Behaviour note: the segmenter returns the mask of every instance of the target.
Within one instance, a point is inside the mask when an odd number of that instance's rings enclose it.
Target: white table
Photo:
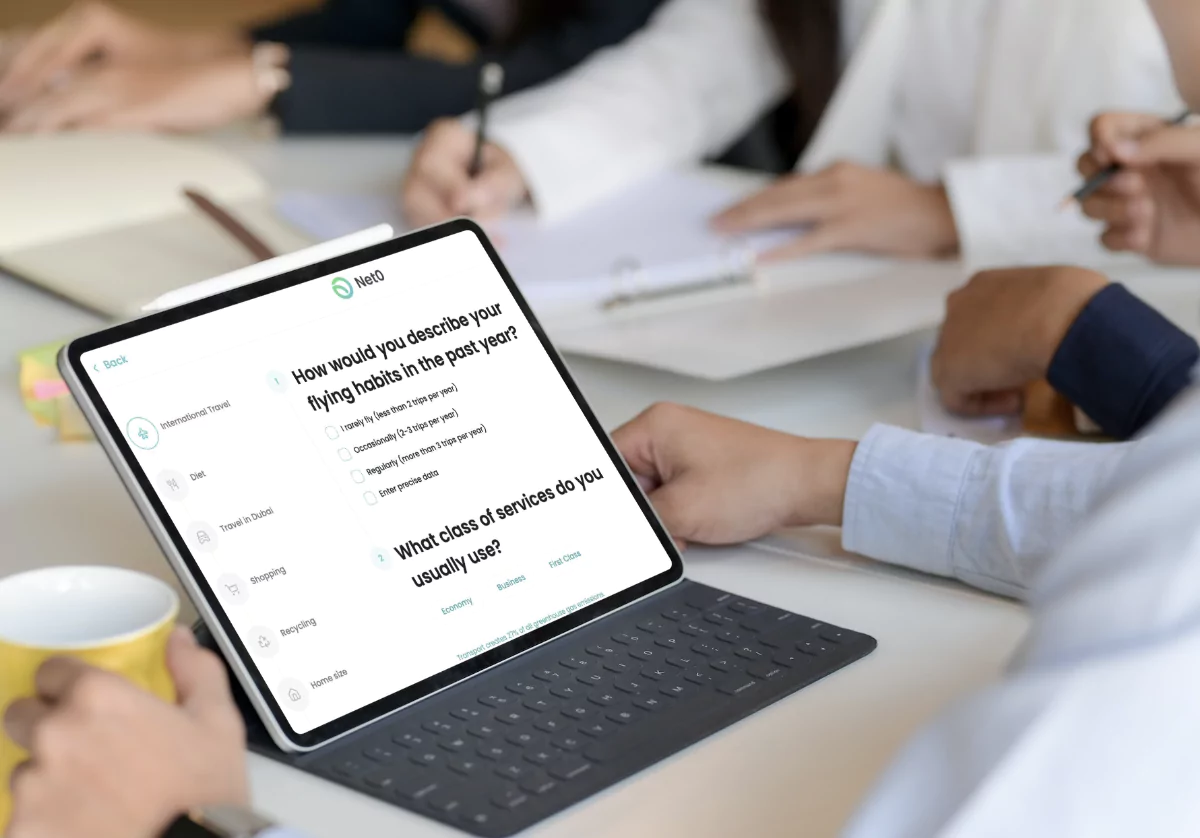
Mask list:
[[[536,834],[580,836],[677,835],[833,835],[900,743],[947,702],[993,678],[1026,627],[1023,610],[1012,603],[843,555],[833,531],[782,534],[763,550],[703,551],[688,555],[692,578],[873,634],[880,642],[875,654],[540,827]],[[10,279],[0,278],[0,524],[0,575],[51,563],[115,563],[166,576],[166,564],[97,445],[61,445],[25,416],[16,391],[15,356],[18,349],[98,327],[100,320]],[[603,422],[611,427],[656,400],[672,399],[805,435],[859,436],[873,421],[914,424],[914,351],[929,336],[912,336],[719,384],[580,358],[567,359]],[[441,826],[254,756],[250,768],[258,807],[317,838],[453,834]],[[408,153],[402,142],[376,141],[233,142],[276,186],[392,189]],[[1193,328],[1200,309],[1192,275],[1139,278],[1133,284]]]

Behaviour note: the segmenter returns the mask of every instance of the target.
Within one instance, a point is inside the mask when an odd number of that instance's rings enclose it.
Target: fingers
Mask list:
[[[850,225],[839,221],[832,221],[828,223],[813,227],[789,242],[768,251],[758,258],[760,262],[769,263],[785,261],[818,254],[838,251],[852,247],[855,241],[850,232]]]
[[[1116,227],[1106,230],[1101,236],[1101,242],[1106,249],[1115,252],[1122,252],[1147,253],[1151,248],[1153,241],[1153,231],[1148,225],[1140,227]]]
[[[9,106],[27,100],[43,91],[64,73],[79,65],[93,53],[97,47],[96,28],[98,24],[99,7],[94,4],[77,4],[41,31],[33,36],[20,52],[12,58],[7,71],[0,81],[0,104]]]
[[[15,744],[26,751],[30,751],[34,738],[34,732],[38,726],[52,711],[51,705],[43,700],[26,698],[13,702],[5,712],[3,721],[4,729]]]
[[[958,415],[972,417],[1014,415],[1021,411],[1023,403],[1023,394],[1019,391],[1000,391],[996,392],[970,393],[958,393],[948,392],[940,393],[943,405],[947,410]]]
[[[655,439],[655,417],[653,413],[657,406],[653,406],[613,431],[611,436],[615,446],[637,478],[639,483],[644,491],[651,492],[662,483],[654,457]]]
[[[1141,195],[1129,197],[1098,192],[1085,200],[1081,205],[1081,209],[1087,217],[1104,222],[1109,226],[1126,227],[1148,226],[1154,217],[1154,202],[1147,196]]]
[[[176,627],[168,642],[167,664],[175,683],[179,704],[193,715],[213,721],[226,721],[231,713],[236,715],[225,668],[217,657],[197,644],[191,632],[183,627]]]
[[[1101,114],[1092,120],[1089,130],[1092,145],[1091,152],[1099,168],[1105,168],[1115,163],[1130,164],[1137,153],[1138,140],[1148,134],[1164,127],[1164,120],[1160,115],[1141,113],[1125,113],[1117,112]]]
[[[1123,151],[1122,162],[1135,166],[1142,166],[1158,164],[1181,164],[1194,165],[1200,162],[1200,127],[1192,126],[1161,126],[1145,134]]]
[[[5,131],[16,133],[38,133],[59,131],[71,128],[86,128],[112,110],[113,100],[104,86],[86,80],[45,94],[16,111],[4,126]]]
[[[830,217],[836,210],[837,193],[834,189],[830,172],[826,171],[809,176],[801,175],[785,177],[757,193],[718,214],[713,220],[713,226],[721,232],[734,233],[820,222]]]

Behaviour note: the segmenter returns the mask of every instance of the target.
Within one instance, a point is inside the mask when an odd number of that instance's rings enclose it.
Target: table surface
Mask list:
[[[869,657],[536,828],[536,835],[609,836],[681,834],[724,837],[735,831],[763,835],[833,836],[902,741],[947,703],[994,678],[1027,626],[1023,609],[1011,602],[846,555],[839,548],[837,531],[813,530],[780,534],[757,548],[689,551],[688,575],[700,581],[874,635],[880,647]],[[0,459],[0,576],[48,564],[84,563],[120,565],[175,579],[97,444],[60,444],[25,415],[16,389],[16,354],[20,349],[100,327],[100,319],[10,278],[0,277]],[[708,382],[586,358],[568,357],[568,363],[603,423],[613,427],[657,400],[674,400],[805,435],[858,437],[875,421],[914,426],[915,353],[929,335],[913,335],[729,381]],[[454,834],[445,827],[253,755],[249,758],[256,807],[316,838],[387,835],[426,836]],[[409,147],[401,140],[290,140],[278,142],[225,139],[221,142],[255,166],[275,188],[397,189]],[[1200,312],[1194,276],[1135,277],[1135,286],[1193,329]]]

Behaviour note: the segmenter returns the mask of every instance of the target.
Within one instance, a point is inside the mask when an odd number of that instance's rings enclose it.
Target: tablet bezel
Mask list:
[[[456,219],[378,244],[173,308],[132,320],[71,341],[59,354],[60,369],[127,488],[184,585],[202,611],[225,654],[237,656],[234,670],[259,711],[277,744],[291,751],[307,751],[321,746],[624,607],[682,580],[684,564],[675,544],[613,444],[481,227],[467,219]],[[303,734],[294,731],[196,561],[82,364],[82,354],[339,272],[466,231],[476,237],[578,406],[623,479],[670,560],[670,568],[646,580]]]

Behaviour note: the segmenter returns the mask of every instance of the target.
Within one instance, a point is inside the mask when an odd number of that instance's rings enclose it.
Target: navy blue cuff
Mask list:
[[[1195,340],[1121,285],[1113,283],[1096,294],[1072,324],[1049,365],[1048,380],[1052,386],[1093,420],[1107,435],[1120,439],[1131,438],[1154,418],[1190,383],[1192,370],[1200,356],[1200,348]]]

